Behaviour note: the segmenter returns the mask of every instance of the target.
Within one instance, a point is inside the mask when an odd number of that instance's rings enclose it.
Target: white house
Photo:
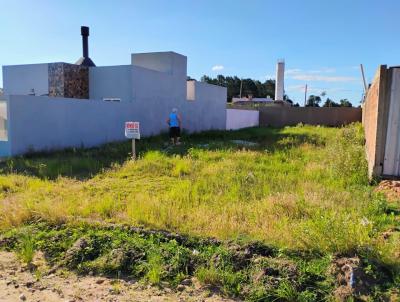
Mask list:
[[[75,64],[55,63],[2,66],[4,95],[0,97],[0,156],[11,156],[34,151],[50,150],[81,146],[90,147],[109,142],[124,140],[124,122],[129,121],[140,121],[142,136],[154,135],[167,130],[166,117],[173,107],[178,108],[183,117],[183,128],[191,132],[212,129],[226,129],[226,88],[195,81],[187,81],[187,57],[174,52],[139,53],[131,55],[131,64],[127,65],[96,67],[88,56],[87,42],[88,28],[87,32],[85,53],[85,31],[82,27],[84,56]]]

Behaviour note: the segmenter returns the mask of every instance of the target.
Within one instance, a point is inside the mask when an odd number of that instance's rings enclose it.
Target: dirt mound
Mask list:
[[[361,300],[367,299],[367,295],[368,296],[372,288],[378,284],[380,281],[373,276],[367,273],[367,271],[362,267],[361,261],[359,257],[355,256],[356,257],[343,257],[335,259],[333,263],[332,272],[336,278],[337,289],[333,292],[335,296],[338,301],[347,301],[347,299],[351,297],[355,297]]]
[[[383,192],[389,199],[394,200],[399,200],[400,198],[400,180],[384,180],[380,182],[376,189],[379,192]]]

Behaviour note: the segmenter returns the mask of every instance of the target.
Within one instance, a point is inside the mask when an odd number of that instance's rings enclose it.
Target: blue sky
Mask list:
[[[140,1],[40,0],[21,1],[17,0],[0,0],[0,65],[52,62],[75,62],[81,55],[80,25],[90,26],[90,56],[97,65],[130,64],[130,53],[172,50],[188,56],[188,75],[198,79],[205,74],[212,76],[219,74],[247,77],[263,80],[274,76],[276,60],[284,57],[286,65],[285,91],[291,98],[302,104],[304,96],[304,84],[308,84],[310,93],[318,94],[322,91],[335,100],[347,98],[358,106],[363,91],[359,67],[360,62],[364,64],[367,80],[371,80],[379,64],[400,65],[400,45],[398,19],[400,0],[334,0],[281,0],[277,1],[261,0],[212,0],[193,1],[187,0],[144,0]]]

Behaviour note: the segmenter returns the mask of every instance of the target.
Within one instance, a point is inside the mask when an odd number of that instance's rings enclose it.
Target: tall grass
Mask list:
[[[15,159],[13,167],[5,166],[0,177],[0,227],[6,229],[36,219],[57,222],[72,221],[77,218],[122,222],[204,236],[213,236],[223,239],[240,238],[257,239],[280,247],[335,252],[347,252],[366,245],[387,256],[388,261],[399,261],[396,252],[397,239],[383,241],[379,235],[382,231],[399,222],[393,215],[388,215],[384,198],[374,193],[368,182],[366,165],[364,155],[362,130],[360,125],[352,125],[341,129],[307,126],[287,127],[283,129],[257,128],[233,132],[210,132],[186,137],[184,147],[165,148],[160,137],[141,142],[140,157],[136,162],[126,160],[129,148],[128,144],[105,146],[112,150],[110,159],[105,160],[104,150],[98,149],[62,154]],[[45,170],[31,169],[27,175],[21,172],[24,166],[37,167],[39,163],[51,168],[51,173]],[[72,155],[72,165],[83,169],[70,173],[65,172],[65,162]],[[245,139],[259,144],[249,147],[232,143],[231,139]],[[55,177],[56,161],[62,161],[62,171]],[[91,169],[85,163],[99,160]]]

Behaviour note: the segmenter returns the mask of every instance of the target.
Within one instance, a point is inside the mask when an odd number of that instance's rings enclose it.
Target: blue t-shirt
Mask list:
[[[169,118],[169,126],[172,127],[179,127],[179,123],[178,116],[176,113],[170,113]]]

